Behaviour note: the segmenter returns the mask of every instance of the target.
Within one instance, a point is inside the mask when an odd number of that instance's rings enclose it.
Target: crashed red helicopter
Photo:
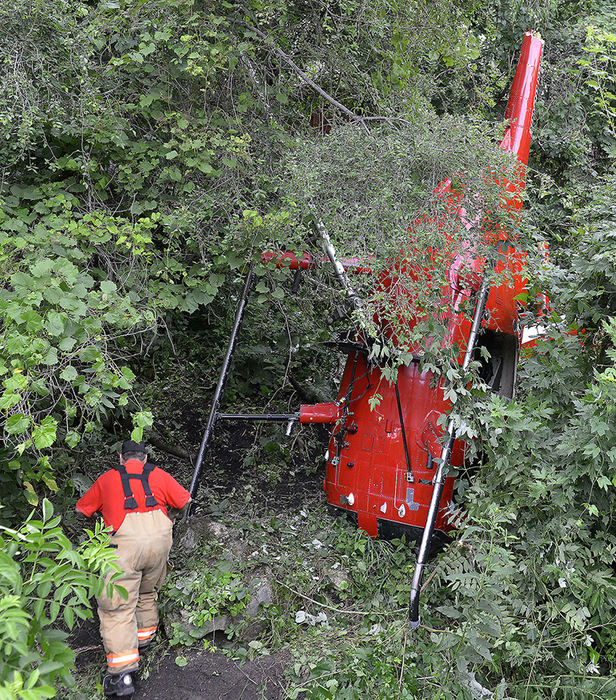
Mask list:
[[[328,504],[347,511],[371,537],[398,534],[401,529],[421,541],[412,585],[409,612],[411,628],[419,626],[419,591],[433,535],[444,537],[452,528],[451,519],[454,478],[448,475],[448,468],[463,466],[465,442],[456,438],[455,421],[438,419],[451,413],[451,402],[445,398],[442,377],[435,381],[431,372],[420,369],[421,350],[418,346],[409,366],[400,365],[395,382],[384,381],[381,367],[369,360],[369,348],[360,331],[344,349],[348,354],[336,401],[302,406],[296,414],[223,414],[218,411],[253,281],[252,267],[246,278],[195,467],[190,492],[193,498],[198,488],[201,467],[217,420],[273,420],[332,425],[326,460],[326,474],[323,484]],[[441,184],[440,192],[456,205],[461,224],[467,230],[470,248],[451,259],[448,274],[448,287],[441,291],[447,308],[447,337],[442,340],[459,348],[458,363],[464,371],[483,346],[491,358],[484,367],[485,380],[491,390],[509,398],[513,395],[522,335],[520,295],[524,294],[523,252],[515,249],[505,233],[485,232],[469,219],[448,181]],[[543,41],[528,31],[525,35],[505,115],[508,123],[500,146],[517,160],[515,181],[501,182],[503,207],[512,215],[520,208],[531,139],[531,123],[534,108]],[[361,310],[362,304],[322,224],[316,224],[325,252],[353,308]],[[507,281],[492,283],[487,261],[473,256],[472,237],[488,237],[496,254],[495,273],[506,273]],[[265,252],[264,257],[295,270],[310,269],[315,263],[313,256]],[[393,262],[391,274],[380,281],[386,293],[396,274],[396,267],[406,261]],[[471,320],[460,311],[461,301],[475,302]],[[380,396],[379,411],[372,410],[377,389]],[[409,318],[406,322],[412,326],[417,319]]]

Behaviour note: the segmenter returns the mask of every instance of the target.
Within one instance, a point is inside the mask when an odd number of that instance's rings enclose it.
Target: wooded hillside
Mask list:
[[[288,436],[277,426],[220,438],[246,446],[225,466],[222,448],[214,454],[201,505],[224,501],[231,489],[225,467],[241,472],[243,510],[254,509],[254,524],[275,537],[278,528],[255,504],[254,491],[313,478],[315,499],[305,530],[347,560],[350,581],[343,592],[327,590],[297,571],[278,571],[288,586],[268,612],[270,623],[254,649],[291,649],[297,666],[288,670],[288,697],[326,698],[616,698],[616,213],[616,14],[610,2],[559,0],[550,3],[357,0],[248,0],[244,3],[193,0],[5,0],[0,6],[0,370],[3,443],[0,452],[0,698],[49,698],[71,683],[72,654],[58,628],[87,617],[110,553],[100,529],[84,537],[72,511],[81,489],[112,461],[123,438],[146,439],[187,483],[247,267],[252,261],[258,276],[225,400],[230,411],[285,411],[334,396],[342,362],[326,343],[351,324],[331,317],[344,300],[331,270],[322,265],[292,294],[293,273],[261,260],[262,251],[287,249],[321,255],[314,224],[322,220],[341,255],[364,257],[378,270],[403,243],[409,223],[442,207],[433,191],[443,178],[459,177],[488,204],[499,196],[483,174],[509,166],[499,148],[504,110],[524,31],[537,30],[545,40],[523,214],[514,232],[529,255],[528,324],[534,325],[538,290],[547,292],[555,313],[547,322],[547,338],[520,365],[517,396],[511,401],[458,385],[456,409],[467,436],[480,439],[475,467],[458,480],[456,500],[464,510],[454,544],[438,556],[418,634],[407,638],[405,614],[413,562],[410,544],[371,542],[340,521],[325,525],[319,512],[323,435],[314,430]],[[302,634],[287,620],[294,599],[288,590],[300,590],[321,604],[363,612]],[[357,281],[361,294],[380,304],[368,276]],[[303,552],[289,550],[288,561],[297,568]],[[548,261],[534,251],[548,242]]]

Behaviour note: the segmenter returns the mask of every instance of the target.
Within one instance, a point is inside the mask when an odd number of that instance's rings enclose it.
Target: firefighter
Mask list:
[[[114,695],[125,696],[134,693],[132,674],[138,667],[140,653],[152,642],[158,627],[157,593],[166,576],[166,564],[172,541],[172,521],[166,512],[169,506],[176,513],[186,507],[190,500],[190,494],[170,474],[148,462],[144,443],[128,440],[123,443],[119,465],[103,473],[76,505],[77,511],[91,518],[97,511],[101,512],[106,526],[111,527],[111,546],[117,549],[119,565],[125,574],[116,582],[128,591],[128,599],[124,600],[116,591],[110,598],[105,589],[97,601],[101,634],[107,656],[107,672],[103,680],[103,690],[106,696]]]

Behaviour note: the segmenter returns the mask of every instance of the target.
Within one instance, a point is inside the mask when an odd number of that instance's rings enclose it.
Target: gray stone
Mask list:
[[[224,614],[218,616],[198,627],[194,626],[190,621],[191,611],[184,609],[175,609],[170,611],[164,621],[165,630],[168,637],[173,635],[173,623],[179,623],[184,631],[196,639],[200,639],[217,631],[226,631],[231,625],[250,620],[251,622],[242,627],[241,636],[242,641],[251,641],[258,638],[265,628],[267,624],[260,619],[260,605],[272,603],[273,597],[273,592],[271,580],[262,574],[251,579],[247,585],[250,599],[245,609],[235,616]],[[186,585],[189,585],[195,573],[186,577]]]
[[[178,540],[178,546],[182,549],[189,551],[193,551],[197,545],[197,536],[194,530],[189,527],[185,531]]]
[[[175,539],[179,547],[189,552],[194,550],[202,539],[212,539],[209,528],[210,523],[208,519],[204,517],[192,517],[187,520],[183,520],[176,523],[174,527]]]
[[[187,552],[191,552],[198,548],[199,542],[203,540],[210,541],[216,541],[223,545],[227,551],[231,553],[234,558],[242,558],[248,555],[244,541],[243,533],[239,530],[227,526],[221,523],[211,520],[206,516],[193,517],[186,521],[179,522],[175,526],[175,538],[178,546]]]
[[[344,567],[340,566],[336,568],[330,567],[324,572],[328,580],[337,591],[341,591],[347,589],[349,584],[348,581],[348,575]]]
[[[244,615],[251,618],[256,617],[259,612],[259,608],[262,603],[269,604],[273,601],[273,592],[271,584],[268,578],[253,578],[249,585],[249,590],[251,598],[246,608],[243,612]]]
[[[191,635],[195,640],[203,638],[217,631],[225,631],[229,625],[232,618],[228,615],[222,615],[218,616],[198,627],[197,627],[190,622],[190,611],[182,609],[180,610],[173,610],[168,613],[163,622],[165,633],[170,639],[173,635],[173,629],[174,623],[179,624],[183,631]]]
[[[241,533],[221,523],[214,521],[209,521],[208,526],[209,534],[214,538],[224,542],[228,542],[236,539],[241,536]]]
[[[261,606],[272,603],[274,598],[273,581],[266,567],[257,567],[245,575],[243,581],[250,598],[245,608],[236,616],[222,614],[198,627],[189,622],[194,610],[176,609],[170,611],[164,622],[168,636],[172,636],[174,623],[180,624],[183,630],[198,640],[217,631],[226,631],[231,627],[237,627],[242,640],[247,642],[258,638],[268,624],[262,620]],[[223,557],[232,560],[249,558],[242,531],[204,517],[190,519],[177,524],[175,533],[177,545],[188,552],[197,550],[201,541],[215,541],[220,543],[224,549]],[[181,590],[188,590],[198,573],[189,572],[174,584]]]

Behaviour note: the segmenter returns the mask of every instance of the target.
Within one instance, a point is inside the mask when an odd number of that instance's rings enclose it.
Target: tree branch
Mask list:
[[[147,436],[147,441],[154,446],[163,451],[173,455],[188,460],[192,465],[194,462],[194,456],[182,447],[170,444],[155,434],[151,434]]]
[[[241,20],[228,17],[227,18],[231,23],[240,24],[263,40],[276,54],[280,58],[291,67],[292,70],[298,75],[319,94],[326,100],[345,114],[354,121],[361,123],[365,130],[369,131],[362,116],[357,115],[325,91],[316,83],[294,62],[292,58],[278,47],[275,43],[273,39],[258,29]]]

